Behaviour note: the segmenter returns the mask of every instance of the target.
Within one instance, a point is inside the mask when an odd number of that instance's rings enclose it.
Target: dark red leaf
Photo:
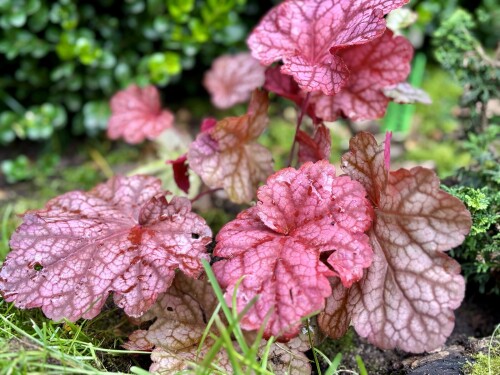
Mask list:
[[[171,164],[173,169],[174,179],[178,187],[187,194],[188,194],[190,186],[189,176],[188,172],[189,168],[187,161],[187,154],[184,154],[175,160],[168,160],[167,163]]]

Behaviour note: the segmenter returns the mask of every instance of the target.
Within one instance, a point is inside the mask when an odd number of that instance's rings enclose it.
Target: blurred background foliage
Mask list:
[[[1,256],[8,250],[8,237],[20,220],[13,214],[42,206],[51,197],[69,190],[89,188],[113,174],[134,171],[154,173],[165,181],[172,178],[164,165],[165,158],[174,157],[168,149],[173,137],[132,147],[121,142],[111,142],[103,136],[109,116],[109,98],[117,91],[132,83],[156,85],[161,89],[164,103],[176,112],[177,124],[188,138],[195,133],[202,117],[238,115],[245,111],[245,104],[223,112],[214,110],[201,83],[203,75],[217,55],[246,49],[245,38],[266,10],[280,1],[250,0],[140,0],[85,2],[73,0],[0,0],[0,182]],[[415,12],[418,20],[399,31],[410,39],[416,50],[410,82],[428,92],[433,101],[430,106],[390,104],[386,117],[379,122],[353,124],[340,121],[328,124],[332,132],[332,162],[337,162],[354,130],[365,129],[381,133],[385,130],[394,130],[394,165],[411,166],[421,164],[435,168],[451,193],[463,199],[473,214],[474,229],[464,244],[452,253],[462,263],[465,275],[485,293],[499,293],[499,200],[498,185],[500,181],[499,138],[500,100],[498,91],[500,75],[499,61],[500,9],[497,0],[411,0],[408,8]],[[296,112],[289,102],[277,98],[271,105],[271,128],[263,135],[262,142],[273,150],[277,168],[283,166],[291,143]],[[217,228],[232,217],[221,208],[209,211],[210,220]]]
[[[171,84],[191,86],[195,95],[199,90],[199,80],[190,80],[188,75],[182,73],[187,70],[206,70],[214,58],[232,48],[242,48],[247,34],[265,9],[258,4],[247,4],[246,0],[143,0],[84,2],[69,0],[0,0],[0,63],[2,67],[0,82],[0,143],[7,144],[17,139],[46,140],[58,129],[70,124],[73,133],[93,135],[106,128],[108,114],[107,101],[112,94],[132,83],[143,85],[150,83],[162,87]]]

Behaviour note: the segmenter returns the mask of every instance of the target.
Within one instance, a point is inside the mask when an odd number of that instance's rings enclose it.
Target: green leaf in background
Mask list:
[[[88,135],[96,135],[102,130],[107,129],[107,124],[109,119],[110,113],[110,109],[108,103],[104,101],[93,101],[86,103],[83,107],[83,124]]]
[[[12,160],[6,160],[1,163],[0,168],[6,179],[8,183],[15,183],[21,181],[26,180],[31,178],[33,173],[29,159],[24,155],[19,155],[18,157]]]
[[[93,64],[97,60],[102,56],[103,52],[101,49],[96,46],[95,41],[85,37],[80,37],[76,39],[75,48],[75,53],[78,57],[82,64],[89,65]]]
[[[191,30],[192,36],[194,40],[195,41],[199,43],[203,43],[207,41],[208,40],[210,36],[208,27],[204,24],[198,19],[192,19],[189,23],[189,29]]]
[[[53,4],[50,13],[49,17],[51,22],[56,24],[60,24],[64,30],[70,30],[74,29],[78,26],[79,18],[78,10],[75,3],[70,0],[59,0]]]
[[[15,139],[16,135],[14,131],[14,123],[19,120],[19,116],[15,113],[10,111],[6,111],[0,114],[0,144],[5,144],[9,143]]]
[[[169,80],[172,75],[175,75],[180,73],[182,69],[180,55],[174,52],[167,52],[163,53],[156,53],[150,56],[147,61],[148,70],[152,81],[153,82],[160,85],[165,85]]]
[[[21,124],[28,139],[33,140],[47,139],[52,135],[54,130],[65,125],[66,119],[66,110],[61,106],[57,106],[50,103],[42,104],[44,105],[31,107],[28,111],[25,112],[24,116],[21,120]]]
[[[53,125],[47,125],[44,116],[37,115],[34,109],[46,103],[54,105],[64,105],[67,116],[77,128],[71,130],[95,134],[96,129],[105,128],[102,121],[99,125],[81,112],[85,103],[108,100],[116,92],[133,83],[144,85],[153,84],[164,86],[176,81],[183,70],[192,69],[203,71],[209,68],[211,61],[230,47],[236,50],[243,48],[245,35],[252,25],[257,22],[255,5],[246,7],[246,0],[139,0],[120,2],[105,0],[97,2],[83,2],[72,0],[0,0],[0,61],[4,61],[0,89],[9,93],[10,97],[22,105],[16,121],[8,121],[4,118],[0,132],[0,142],[5,144],[17,138],[36,140],[48,139],[53,133]],[[205,94],[195,73],[185,77],[188,90]],[[0,97],[0,114],[14,109]]]
[[[167,6],[168,10],[173,19],[181,23],[186,22],[189,18],[189,14],[193,9],[195,2],[194,0],[167,0]]]

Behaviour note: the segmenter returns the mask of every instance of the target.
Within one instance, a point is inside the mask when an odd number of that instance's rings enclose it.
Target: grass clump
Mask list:
[[[17,309],[12,305],[0,299],[0,374],[99,374],[103,373],[110,374],[138,373],[136,367],[138,358],[130,355],[138,355],[143,352],[134,352],[109,348],[119,347],[124,333],[120,331],[124,325],[124,319],[116,319],[116,311],[110,310],[91,321],[83,320],[77,323],[66,322],[56,323],[44,317],[39,309],[25,311]]]

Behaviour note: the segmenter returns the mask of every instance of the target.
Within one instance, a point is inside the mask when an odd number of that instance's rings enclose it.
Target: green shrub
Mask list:
[[[7,144],[16,138],[36,140],[48,139],[55,129],[71,121],[74,131],[94,134],[107,125],[107,99],[116,91],[132,83],[144,84],[151,83],[162,87],[179,80],[182,72],[193,67],[197,56],[201,55],[205,65],[201,64],[201,69],[205,69],[216,56],[231,46],[242,47],[248,28],[242,21],[247,15],[246,0],[136,0],[121,2],[106,0],[95,2],[78,2],[74,0],[1,0],[0,5],[0,63],[2,67],[0,82],[0,143]]]
[[[440,62],[442,66],[453,74],[461,85],[465,87],[464,93],[462,97],[462,106],[467,108],[471,112],[467,121],[463,121],[465,130],[476,131],[484,131],[487,126],[486,109],[488,101],[499,97],[500,73],[500,66],[491,53],[487,51],[476,36],[477,22],[469,12],[458,8],[452,15],[441,24],[434,34],[433,42],[436,47],[435,52],[436,59]]]
[[[460,118],[462,127],[463,149],[468,152],[473,162],[468,166],[459,170],[454,178],[453,185],[448,191],[464,201],[472,216],[473,224],[470,233],[462,245],[450,252],[461,264],[466,277],[477,284],[480,292],[500,294],[500,258],[498,250],[500,246],[500,171],[499,142],[500,126],[496,125],[499,119],[498,112],[488,110],[488,106],[494,106],[492,99],[499,99],[500,68],[492,53],[479,41],[477,29],[488,16],[480,12],[491,5],[487,0],[477,12],[480,16],[479,22],[472,14],[462,9],[457,9],[446,19],[434,33],[433,43],[436,47],[435,56],[445,69],[449,71],[464,88],[460,104],[462,108]],[[492,23],[493,28],[498,27],[497,23]]]
[[[452,255],[461,262],[463,271],[466,278],[475,282],[478,284],[480,292],[500,294],[500,257],[498,251],[500,248],[500,235],[499,231],[500,211],[500,192],[497,184],[496,188],[489,187],[477,188],[462,186],[456,186],[447,190],[452,194],[463,200],[472,215],[473,223],[470,233],[462,245],[452,251]]]

